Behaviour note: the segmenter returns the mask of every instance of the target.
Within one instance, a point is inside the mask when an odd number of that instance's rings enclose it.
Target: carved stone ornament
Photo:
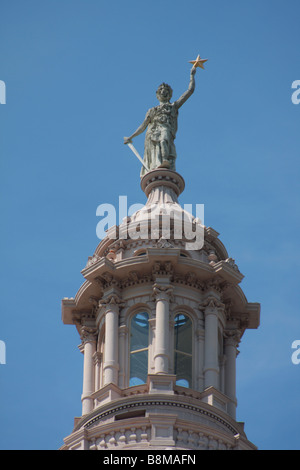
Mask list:
[[[213,290],[219,293],[222,293],[223,291],[223,283],[224,283],[223,279],[218,276],[217,277],[209,279],[205,283],[206,290]]]
[[[214,297],[210,296],[206,298],[202,304],[200,304],[199,308],[200,310],[207,309],[220,309],[224,310],[225,306],[224,304]]]
[[[241,338],[241,331],[236,329],[231,330],[229,329],[228,329],[224,331],[224,338],[227,344],[229,343],[230,344],[236,347],[239,345]]]
[[[97,277],[96,280],[99,285],[104,289],[108,287],[114,286],[118,286],[118,280],[114,278],[114,277],[110,272],[106,272],[102,274],[101,273],[101,277]]]
[[[163,285],[155,283],[153,286],[153,297],[157,300],[172,300],[173,298],[173,286],[171,285]]]
[[[111,273],[106,272],[102,274],[102,278],[108,283],[111,283],[113,279],[113,277]]]
[[[97,297],[91,296],[89,299],[89,303],[91,303],[93,307],[93,313],[96,313],[99,307],[99,299]]]
[[[102,298],[99,302],[99,307],[106,307],[110,305],[115,305],[121,308],[122,307],[126,304],[124,302],[117,294],[113,293],[104,298]]]
[[[173,266],[171,262],[169,261],[164,262],[166,263],[162,263],[158,261],[155,261],[153,266],[152,273],[154,275],[164,275],[168,274],[172,275],[173,273]]]
[[[189,272],[186,276],[186,282],[191,285],[195,284],[195,283],[197,280],[196,274],[193,272]]]
[[[228,299],[224,300],[225,308],[225,312],[227,320],[228,319],[230,319],[233,305],[233,303],[231,299]]]
[[[96,338],[97,330],[95,327],[91,327],[84,325],[81,327],[80,334],[82,342],[92,341],[96,341]]]
[[[172,244],[166,239],[162,237],[161,237],[156,244],[157,248],[174,248],[174,245]]]
[[[138,272],[134,271],[131,271],[129,274],[129,280],[134,282],[138,282],[139,278],[139,276]]]
[[[120,281],[120,288],[125,288],[129,286],[133,286],[137,284],[144,284],[150,282],[152,282],[152,280],[151,276],[146,274],[141,276],[140,275],[138,272],[130,272],[127,278],[124,279]]]

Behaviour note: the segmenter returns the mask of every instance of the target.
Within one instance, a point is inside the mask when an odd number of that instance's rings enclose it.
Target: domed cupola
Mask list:
[[[255,303],[248,303],[239,285],[243,277],[233,259],[229,257],[215,230],[202,224],[200,220],[181,207],[177,199],[184,189],[184,179],[177,173],[167,169],[154,169],[141,179],[141,187],[147,198],[146,205],[124,221],[117,229],[117,237],[111,238],[109,230],[82,271],[85,280],[74,299],[62,299],[62,314],[64,323],[76,325],[82,341],[80,348],[84,355],[84,373],[81,417],[77,418],[73,433],[65,439],[65,448],[120,449],[124,448],[161,449],[167,446],[175,449],[224,448],[255,448],[247,439],[241,424],[236,421],[236,364],[237,348],[246,329],[258,327],[260,306]]]

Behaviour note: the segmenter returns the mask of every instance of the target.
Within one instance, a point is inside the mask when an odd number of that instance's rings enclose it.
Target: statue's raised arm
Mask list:
[[[190,75],[190,80],[188,88],[174,104],[178,109],[182,106],[193,93],[195,89],[195,80],[194,76],[196,72],[196,68],[194,67],[192,67]]]
[[[141,159],[138,153],[132,145],[132,139],[142,133],[146,130],[143,165],[141,172],[141,177],[147,172],[159,167],[166,168],[175,171],[176,150],[174,142],[176,137],[178,116],[178,110],[194,92],[195,86],[195,74],[197,66],[203,68],[203,64],[206,60],[201,59],[199,55],[195,61],[190,61],[193,65],[190,74],[190,80],[188,88],[179,99],[172,103],[170,102],[173,92],[171,87],[163,82],[158,88],[156,94],[159,104],[155,107],[149,109],[142,123],[130,137],[124,137],[124,143],[129,144],[136,155]]]

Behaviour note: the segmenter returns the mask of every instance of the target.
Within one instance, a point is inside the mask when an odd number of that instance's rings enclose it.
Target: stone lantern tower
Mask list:
[[[147,198],[145,206],[117,227],[110,228],[83,270],[84,282],[74,298],[62,299],[62,319],[64,324],[76,326],[81,339],[80,350],[83,354],[82,416],[75,419],[73,431],[64,440],[63,449],[119,450],[132,449],[192,449],[256,449],[247,439],[242,424],[236,421],[236,366],[237,348],[246,329],[258,328],[261,307],[256,303],[249,303],[239,285],[243,277],[233,259],[229,257],[215,230],[206,226],[181,208],[177,199],[184,189],[184,180],[178,173],[169,169],[156,168],[141,178],[141,187]],[[188,236],[181,236],[182,220],[186,220],[192,229],[199,227],[203,230],[202,243],[195,247],[188,243]],[[169,235],[165,236],[163,214],[171,214]]]

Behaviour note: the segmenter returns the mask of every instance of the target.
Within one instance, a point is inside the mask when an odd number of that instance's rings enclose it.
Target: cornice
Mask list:
[[[89,278],[81,286],[74,299],[62,299],[62,316],[65,324],[74,324],[72,314],[87,310],[95,313],[97,309],[97,302],[111,291],[117,289],[121,295],[123,289],[127,289],[126,298],[131,287],[140,287],[148,285],[150,289],[155,281],[165,278],[165,282],[171,283],[174,287],[179,286],[193,290],[204,296],[210,294],[216,295],[223,303],[232,302],[231,312],[234,312],[234,317],[242,321],[243,328],[258,328],[260,307],[257,303],[249,304],[239,284],[243,276],[235,267],[234,263],[225,260],[210,264],[200,260],[180,256],[180,250],[174,249],[167,249],[149,248],[146,255],[128,258],[118,262],[102,261],[93,266],[93,272],[89,271]],[[232,320],[232,316],[227,308],[226,315]],[[134,295],[139,295],[137,290]]]
[[[94,410],[89,415],[82,417],[73,431],[74,432],[84,429],[88,430],[110,417],[122,412],[139,408],[152,407],[156,409],[170,408],[170,411],[180,408],[186,412],[196,413],[203,417],[208,418],[217,424],[222,426],[229,434],[234,435],[239,434],[244,435],[244,434],[237,422],[232,419],[228,414],[219,409],[199,400],[202,393],[198,392],[199,398],[195,398],[191,396],[185,396],[181,394],[177,394],[168,396],[161,394],[154,394],[150,396],[147,392],[139,395],[132,395],[119,398]],[[122,394],[121,390],[116,388],[116,392]]]

